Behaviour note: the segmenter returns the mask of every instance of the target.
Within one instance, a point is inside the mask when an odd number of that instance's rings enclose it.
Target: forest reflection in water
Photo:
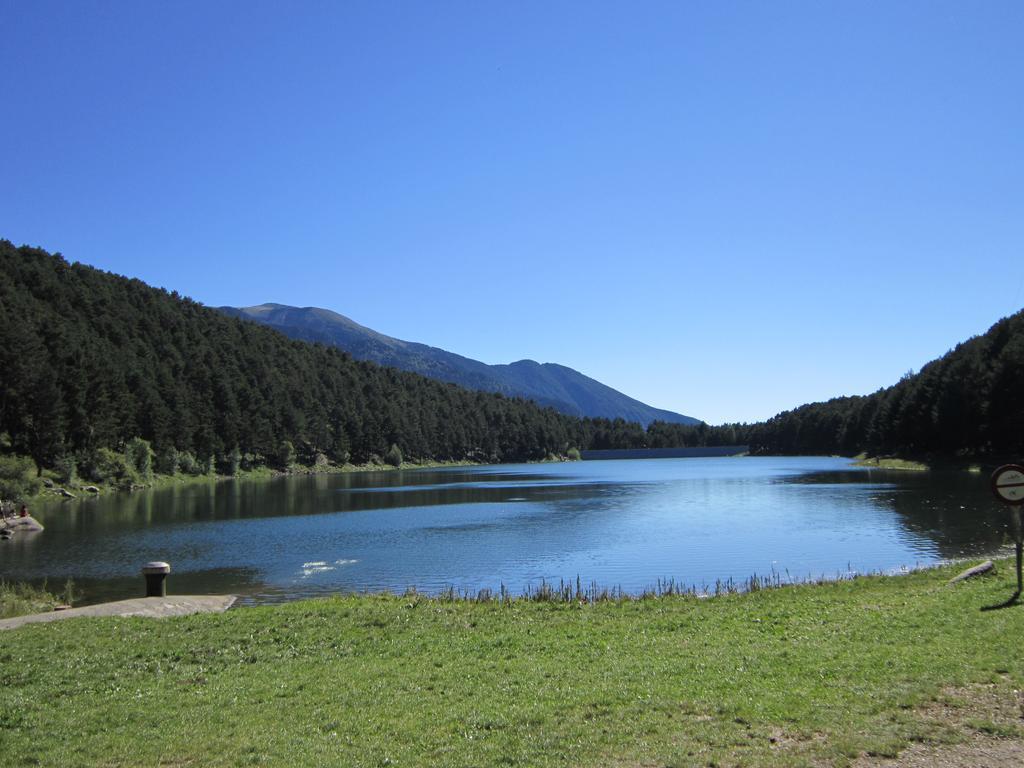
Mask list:
[[[722,458],[586,462],[282,477],[269,480],[210,482],[52,504],[37,510],[48,530],[40,535],[2,543],[0,578],[80,582],[90,601],[132,596],[140,590],[139,565],[150,559],[172,562],[172,592],[234,592],[254,601],[272,601],[351,590],[439,591],[450,586],[469,591],[505,585],[516,592],[545,580],[582,579],[638,592],[665,578],[698,586],[775,571],[799,578],[841,575],[848,571],[890,570],[994,551],[1005,541],[1007,520],[1004,511],[989,496],[985,477],[964,472],[903,472],[856,468],[846,459],[811,457]]]

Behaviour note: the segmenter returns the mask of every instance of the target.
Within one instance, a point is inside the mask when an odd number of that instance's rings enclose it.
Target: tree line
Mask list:
[[[1024,311],[996,322],[987,332],[957,345],[944,356],[924,366],[918,373],[905,375],[898,383],[866,396],[842,397],[797,408],[750,427],[748,441],[755,450],[768,453],[808,453],[894,455],[926,457],[989,456],[999,457],[1018,456],[1024,451],[1024,317]]]
[[[579,425],[574,420],[522,400],[470,391],[419,376],[355,360],[333,348],[290,340],[273,330],[222,315],[187,298],[34,249],[1,242],[0,247],[0,431],[7,434],[11,448],[48,467],[70,455],[80,462],[94,462],[101,448],[121,450],[135,437],[150,443],[157,464],[172,464],[175,456],[207,465],[237,458],[245,464],[274,464],[294,450],[297,460],[314,463],[320,455],[333,462],[365,462],[398,447],[407,459],[527,460],[564,452],[579,440]]]
[[[627,421],[570,417],[526,400],[471,390],[352,358],[336,348],[292,340],[267,327],[225,316],[182,296],[31,248],[0,241],[0,450],[30,456],[37,466],[84,470],[84,474],[118,473],[118,460],[159,471],[226,472],[252,466],[411,460],[525,461],[582,449],[687,447],[748,444],[757,453],[898,454],[1015,453],[1021,448],[1024,407],[1013,398],[1024,373],[1024,316],[1014,315],[891,387],[864,397],[848,397],[803,406],[757,424],[685,425],[654,422],[646,428]]]

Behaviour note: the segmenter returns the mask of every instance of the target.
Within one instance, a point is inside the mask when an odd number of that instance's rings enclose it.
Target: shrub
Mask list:
[[[172,446],[161,451],[157,456],[155,465],[158,472],[167,475],[174,475],[180,470],[179,459],[179,454],[176,448]]]
[[[241,468],[248,470],[263,466],[265,462],[262,454],[255,452],[251,453],[247,451],[242,457]]]
[[[0,499],[13,500],[21,500],[38,492],[41,482],[36,475],[34,465],[31,459],[23,457],[7,456],[0,456]]]
[[[570,447],[567,452],[567,458],[571,461],[581,461],[581,454],[579,449],[575,447]]]
[[[240,450],[237,446],[221,459],[221,467],[223,474],[233,477],[239,474],[243,456]]]
[[[187,474],[193,475],[197,475],[201,474],[200,467],[194,455],[188,451],[183,451],[178,454],[178,463],[181,471]]]
[[[152,479],[152,467],[154,454],[149,442],[139,437],[135,437],[128,441],[125,447],[125,458],[141,479],[148,481]]]
[[[78,479],[77,464],[74,456],[69,455],[65,455],[58,458],[55,463],[54,468],[58,479],[62,484],[69,485],[75,484]]]
[[[390,448],[386,453],[384,457],[385,462],[390,465],[397,468],[402,464],[403,456],[401,449],[396,444],[392,444]]]
[[[294,446],[291,441],[285,440],[280,443],[277,454],[276,460],[279,468],[285,470],[289,469],[296,462],[296,452]]]
[[[95,453],[92,459],[92,465],[89,470],[90,477],[95,481],[111,484],[119,488],[129,488],[140,479],[135,468],[124,455],[107,448],[99,448]]]

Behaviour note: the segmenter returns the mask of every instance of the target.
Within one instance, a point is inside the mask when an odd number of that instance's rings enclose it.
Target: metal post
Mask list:
[[[1024,555],[1024,527],[1022,527],[1021,513],[1020,506],[1014,508],[1015,537],[1016,551],[1017,593],[1018,598],[1024,591],[1024,577],[1022,577],[1022,555]]]
[[[1016,559],[1017,581],[1017,595],[1019,596],[1024,590],[1024,579],[1022,579],[1022,550],[1024,550],[1024,543],[1019,538],[1016,543]]]
[[[1024,592],[1024,574],[1022,574],[1022,560],[1024,560],[1024,526],[1022,526],[1021,507],[1024,503],[1024,465],[1016,464],[1007,464],[995,469],[990,480],[991,489],[998,501],[1013,506],[1012,523],[1014,531],[1017,579],[1017,589],[1013,596],[1003,605],[986,607],[985,610],[1009,606],[1017,603]]]
[[[166,579],[167,575],[170,571],[170,564],[160,561],[154,562],[150,562],[143,566],[142,571],[146,581],[146,597],[166,597]]]

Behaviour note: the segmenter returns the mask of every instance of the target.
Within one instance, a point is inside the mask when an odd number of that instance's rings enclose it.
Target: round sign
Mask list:
[[[991,486],[993,492],[999,500],[1012,504],[1024,504],[1024,466],[1009,464],[1000,467],[995,470],[991,478]]]

